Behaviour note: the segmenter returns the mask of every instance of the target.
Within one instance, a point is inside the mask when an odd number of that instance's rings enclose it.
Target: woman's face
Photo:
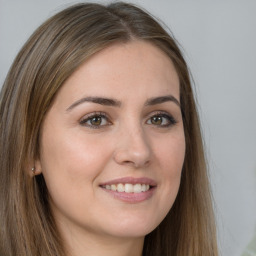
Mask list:
[[[64,84],[58,93],[51,108],[48,112],[43,123],[40,141],[40,158],[36,163],[37,169],[41,170],[46,182],[50,197],[50,204],[58,226],[62,232],[74,234],[81,233],[91,235],[119,237],[142,237],[156,228],[166,215],[172,206],[178,192],[185,151],[185,143],[181,111],[179,104],[179,80],[171,60],[160,50],[148,42],[134,41],[128,43],[113,45],[94,55],[79,68]]]

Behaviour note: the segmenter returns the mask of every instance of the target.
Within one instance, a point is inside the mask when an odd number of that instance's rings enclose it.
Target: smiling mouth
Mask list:
[[[136,177],[122,177],[124,178],[120,178],[109,181],[102,184],[100,184],[100,186],[103,190],[116,199],[129,203],[139,203],[145,201],[149,199],[154,195],[156,191],[157,185],[156,181],[146,177],[134,178]]]
[[[118,183],[120,184],[117,184],[105,185],[101,187],[104,188],[108,190],[120,192],[131,193],[139,193],[146,192],[151,188],[153,188],[148,184],[133,184],[125,183],[127,184]]]

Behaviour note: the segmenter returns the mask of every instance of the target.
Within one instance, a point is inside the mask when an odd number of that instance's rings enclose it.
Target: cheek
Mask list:
[[[159,170],[161,173],[161,187],[163,204],[165,204],[167,209],[171,207],[177,195],[179,189],[180,183],[181,174],[184,161],[185,153],[185,139],[182,132],[175,136],[171,135],[160,141],[158,141],[158,147],[155,147],[155,150],[154,150],[158,165],[160,166]]]
[[[60,130],[55,132],[47,133],[47,131],[43,134],[41,142],[41,157],[42,171],[48,186],[60,186],[76,190],[79,188],[84,187],[85,182],[92,182],[100,173],[103,169],[110,155],[107,145],[109,143],[95,140],[93,136],[86,136],[83,134],[78,132],[71,134],[66,134]]]
[[[101,141],[97,140],[91,135],[87,136],[83,133],[77,132],[66,134],[60,130],[48,132],[45,128],[45,134],[43,134],[41,141],[41,164],[42,172],[46,182],[50,197],[50,201],[53,211],[58,216],[63,214],[67,217],[72,219],[74,218],[79,220],[84,215],[90,218],[90,213],[87,214],[89,208],[95,204],[95,194],[96,182],[94,182],[100,174],[108,161],[111,154],[108,148],[108,141],[105,140]]]
[[[183,132],[181,132],[176,135],[171,134],[160,140],[154,142],[155,145],[154,150],[154,155],[155,153],[157,160],[158,158],[158,163],[166,176],[180,175],[182,168],[184,160],[185,154],[185,138]]]

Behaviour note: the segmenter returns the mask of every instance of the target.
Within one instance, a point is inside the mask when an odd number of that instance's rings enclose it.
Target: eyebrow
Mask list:
[[[70,111],[71,110],[77,106],[83,103],[88,102],[94,103],[106,106],[109,106],[120,107],[122,102],[115,99],[99,97],[85,97],[81,99],[80,99],[67,108],[66,111]],[[178,106],[180,107],[180,103],[179,102],[175,97],[171,95],[167,95],[167,96],[154,97],[147,100],[145,104],[145,106],[151,106],[164,103],[167,102],[173,102]]]
[[[73,109],[75,107],[85,102],[90,102],[102,105],[108,106],[112,106],[119,107],[121,106],[121,102],[120,101],[108,98],[96,97],[85,97],[81,99],[80,99],[72,104],[71,106],[67,108],[67,111],[69,111]]]
[[[170,102],[174,102],[176,105],[180,107],[180,103],[179,102],[175,97],[171,95],[167,95],[167,96],[156,97],[148,99],[145,104],[146,106],[150,106],[164,103],[170,101]]]

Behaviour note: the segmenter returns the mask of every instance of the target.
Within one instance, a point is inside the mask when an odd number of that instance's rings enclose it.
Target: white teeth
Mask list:
[[[142,184],[141,187],[142,192],[145,192],[146,190],[146,184]]]
[[[128,193],[132,193],[133,191],[133,185],[131,184],[125,184],[124,188],[125,186],[125,192]]]
[[[114,184],[110,186],[110,189],[114,191],[116,191],[117,190],[116,185],[115,186]]]
[[[130,183],[125,184],[119,183],[120,184],[115,184],[103,186],[105,188],[109,190],[121,192],[130,193],[139,193],[148,191],[150,188],[151,187],[147,184],[128,184]]]
[[[141,184],[135,184],[133,188],[134,192],[134,193],[138,193],[142,192]]]
[[[122,184],[118,184],[117,187],[117,191],[120,192],[124,192],[124,185]]]

